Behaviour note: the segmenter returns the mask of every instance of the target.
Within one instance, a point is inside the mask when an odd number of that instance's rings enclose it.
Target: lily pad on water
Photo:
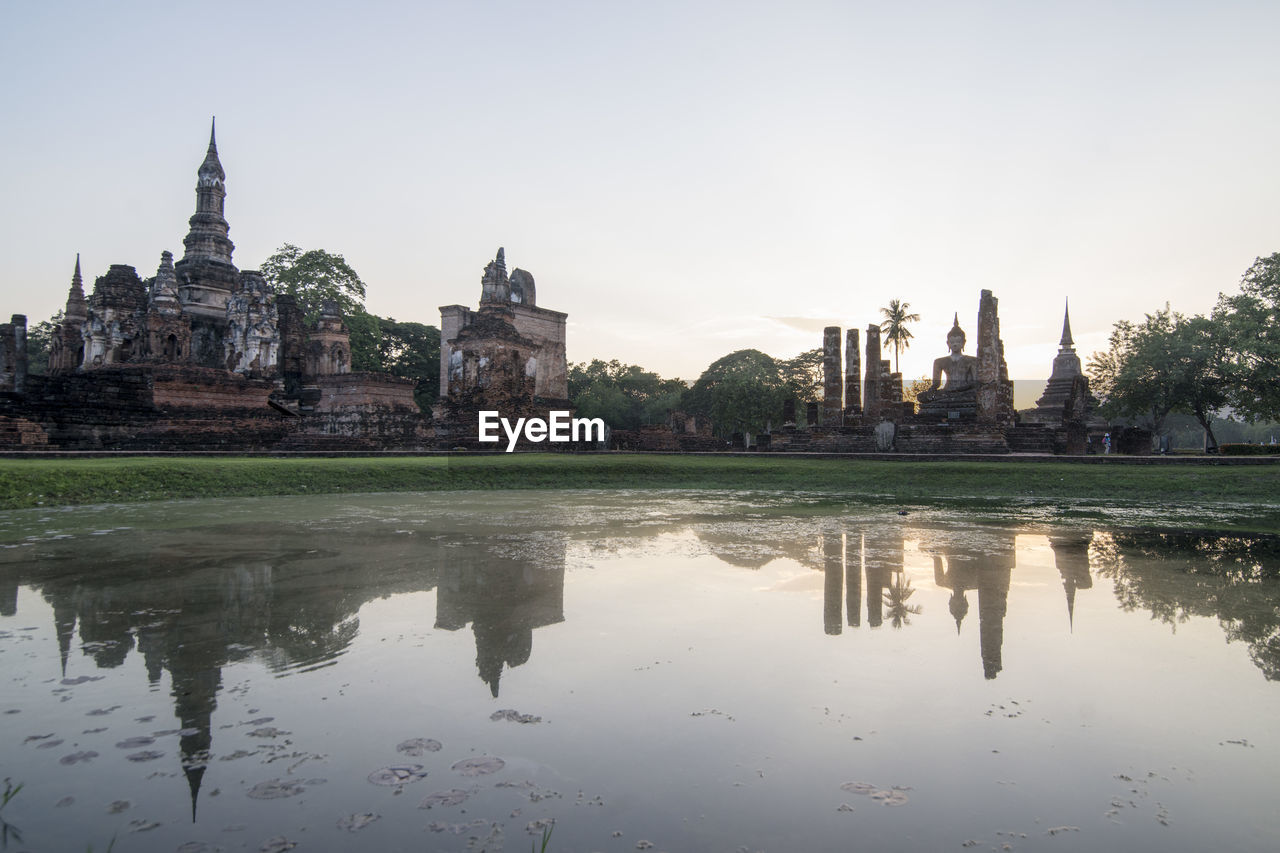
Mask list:
[[[136,749],[140,747],[149,745],[155,742],[155,738],[150,736],[139,736],[126,739],[116,743],[116,747],[122,749]]]
[[[870,795],[871,798],[878,801],[887,806],[900,806],[908,802],[908,797],[903,791],[890,789],[874,790]]]
[[[296,781],[275,779],[271,779],[255,785],[247,792],[247,796],[257,799],[272,799],[292,797],[305,792],[305,787]]]
[[[283,836],[278,836],[269,839],[263,842],[259,849],[259,853],[283,853],[297,846],[297,842],[293,842]]]
[[[64,765],[73,765],[77,763],[90,761],[99,755],[96,751],[90,750],[76,752],[65,756],[60,759],[60,763]]]
[[[38,749],[48,749],[56,747],[62,744],[64,740],[59,738],[38,743],[36,747]]]
[[[165,753],[161,751],[151,750],[143,750],[126,756],[127,760],[134,762],[142,762],[154,760],[163,757]]]
[[[337,823],[337,828],[352,832],[359,831],[378,819],[380,816],[374,813],[362,813],[358,814],[354,814],[341,818]]]
[[[439,752],[442,748],[442,744],[437,740],[426,738],[414,738],[403,741],[396,746],[396,750],[400,753],[414,757],[419,757],[428,752]]]
[[[453,764],[451,769],[465,776],[480,776],[495,773],[502,769],[505,765],[505,761],[501,758],[489,756],[463,759]]]
[[[870,783],[852,781],[844,783],[840,786],[841,790],[852,793],[863,795],[867,795],[877,790],[877,786]]]
[[[248,736],[254,737],[269,738],[290,734],[292,732],[281,730],[272,726],[266,726],[255,730],[248,733]]]
[[[493,712],[489,718],[494,721],[505,720],[525,724],[538,723],[542,721],[542,717],[529,714],[523,714],[513,709],[504,709]]]
[[[369,775],[368,781],[374,785],[396,787],[419,781],[426,777],[427,773],[422,765],[412,764],[414,765],[395,765],[378,769]]]
[[[455,788],[447,791],[439,792],[428,795],[420,804],[418,808],[429,809],[435,806],[453,806],[458,805],[467,800],[472,792]]]

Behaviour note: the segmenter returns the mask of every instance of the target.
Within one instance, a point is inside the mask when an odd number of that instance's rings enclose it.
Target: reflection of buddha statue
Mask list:
[[[966,335],[959,325],[957,313],[947,339],[950,354],[935,360],[933,366],[932,383],[930,389],[919,394],[917,399],[921,404],[921,412],[942,413],[945,418],[947,412],[956,411],[971,413],[976,410],[976,387],[978,372],[978,359],[962,352],[966,341]],[[945,385],[940,384],[943,376],[947,377]]]

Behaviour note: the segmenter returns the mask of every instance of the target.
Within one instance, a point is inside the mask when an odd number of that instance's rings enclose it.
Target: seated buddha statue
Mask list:
[[[978,358],[963,353],[967,334],[959,327],[957,313],[947,337],[950,354],[934,360],[931,388],[917,395],[921,407],[921,414],[938,414],[946,418],[949,412],[972,414],[976,409],[976,386],[978,378]],[[940,384],[945,375],[945,385]]]

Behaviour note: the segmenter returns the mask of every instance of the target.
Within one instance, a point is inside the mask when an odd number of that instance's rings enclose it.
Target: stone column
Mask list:
[[[849,329],[846,334],[845,357],[845,411],[846,421],[849,417],[860,415],[862,411],[860,390],[861,382],[861,365],[859,347],[859,334],[857,329]]]
[[[863,394],[863,408],[864,418],[875,419],[881,415],[880,394],[880,371],[881,363],[880,330],[879,326],[873,324],[868,326],[866,331],[865,376]]]
[[[1003,357],[1003,347],[999,334],[998,301],[989,290],[981,290],[978,320],[976,413],[979,423],[1004,423],[1012,418],[1012,391]]]
[[[841,426],[843,421],[843,393],[841,369],[841,329],[837,325],[824,328],[823,355],[823,370],[824,392],[822,411],[822,422],[824,426]]]

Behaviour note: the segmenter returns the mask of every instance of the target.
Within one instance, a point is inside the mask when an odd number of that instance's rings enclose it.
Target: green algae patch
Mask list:
[[[381,492],[540,489],[694,489],[816,494],[895,507],[938,506],[1001,516],[1074,518],[1178,529],[1209,529],[1280,533],[1280,467],[1275,465],[1125,464],[997,460],[902,460],[734,455],[591,454],[458,454],[447,455],[348,457],[140,457],[0,459],[0,509],[214,497]]]

